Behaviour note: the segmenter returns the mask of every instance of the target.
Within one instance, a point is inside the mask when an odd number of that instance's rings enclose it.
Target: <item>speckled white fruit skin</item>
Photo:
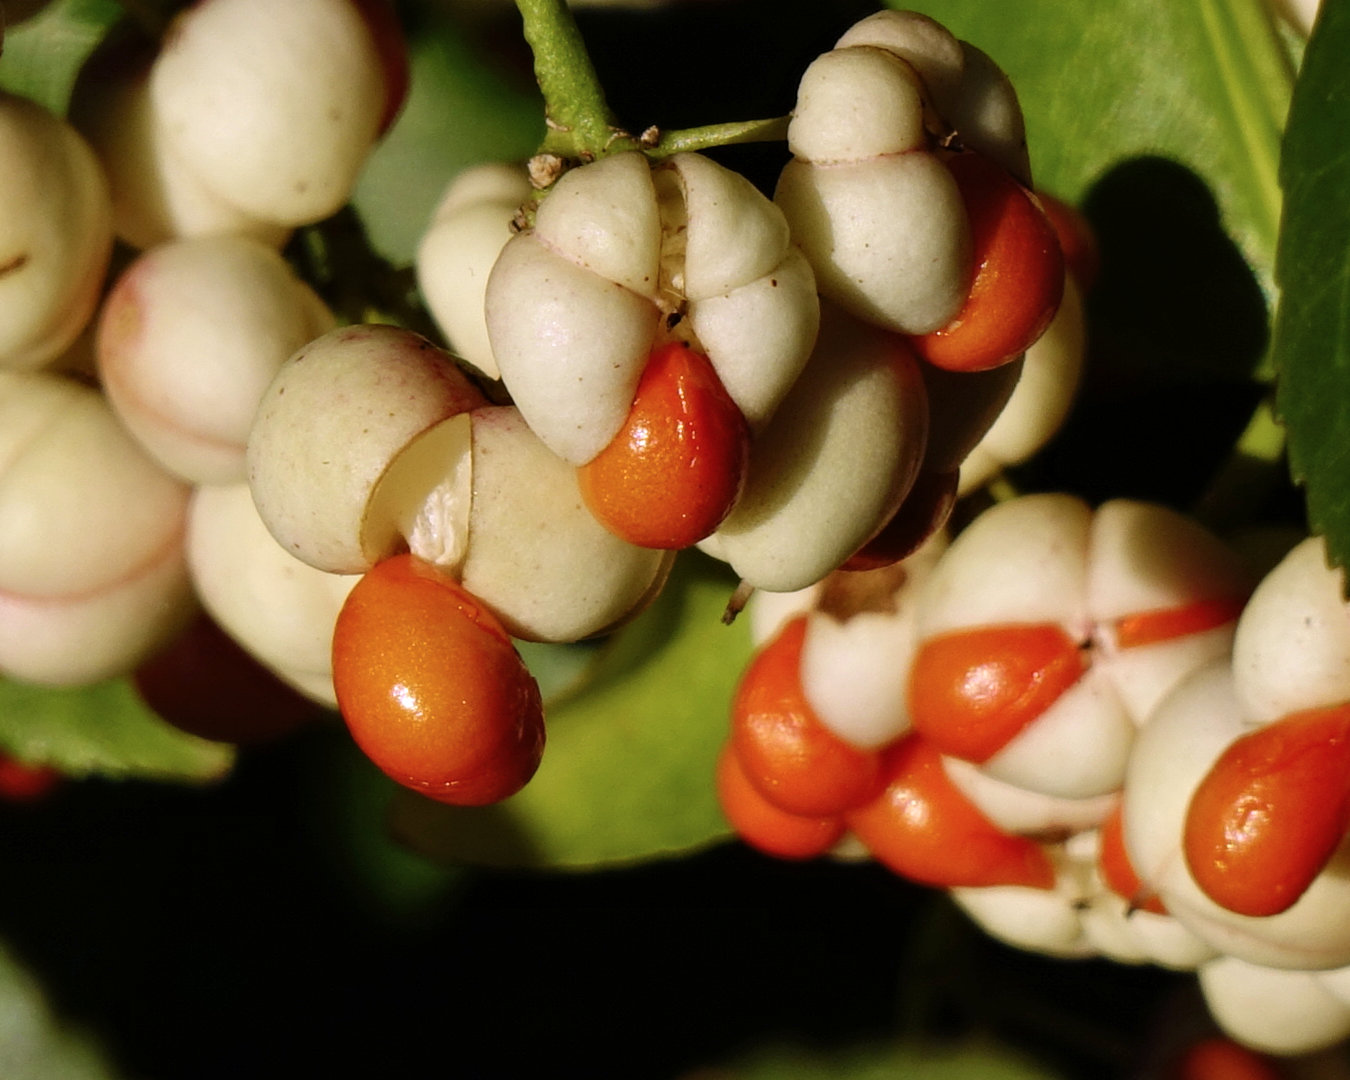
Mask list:
[[[96,592],[157,562],[181,534],[189,491],[187,486],[163,471],[136,443],[117,420],[104,397],[90,386],[47,372],[0,372],[0,590],[32,597],[61,597]]]
[[[99,376],[113,407],[135,437],[165,468],[192,483],[230,483],[245,480],[245,447],[259,402],[283,362],[302,346],[332,328],[335,321],[328,309],[273,248],[245,236],[218,236],[173,242],[158,246],[134,261],[121,275],[103,305],[98,324],[97,351]]]
[[[417,249],[416,268],[419,286],[430,311],[453,351],[491,379],[499,378],[500,372],[489,341],[484,305],[488,277],[503,247],[513,234],[511,224],[518,210],[530,198],[532,190],[524,167],[491,162],[464,169],[448,186]]]
[[[961,463],[959,494],[967,494],[989,481],[1004,468],[1024,462],[1040,450],[1061,427],[1072,406],[1081,375],[1086,345],[1086,331],[1081,291],[1072,277],[1066,277],[1064,295],[1055,317],[1043,335],[1027,349],[1019,381],[996,418],[980,440]]]
[[[45,686],[79,686],[126,674],[171,641],[191,620],[197,609],[180,535],[126,577],[105,582],[100,588],[83,593],[56,597],[35,597],[0,591],[0,675]]]
[[[193,581],[204,607],[231,637],[278,677],[315,701],[336,708],[331,676],[331,640],[339,609],[361,575],[337,575],[318,570],[289,555],[275,541],[258,515],[247,484],[202,486],[194,493],[189,516],[187,550]]]
[[[972,254],[968,221],[959,191],[948,169],[930,153],[915,151],[849,161],[814,163],[802,157],[789,162],[780,175],[774,197],[790,223],[794,237],[813,268],[821,294],[877,325],[908,334],[926,333],[946,325],[958,311],[967,292]]]
[[[447,355],[414,333],[393,326],[365,325],[339,328],[311,342],[284,363],[262,399],[247,445],[248,480],[262,520],[287,552],[316,568],[333,573],[360,573],[402,546],[409,513],[415,515],[428,493],[375,503],[381,481],[399,458],[436,427],[485,403],[482,395]],[[460,504],[459,513],[446,513],[442,532],[461,535],[468,502],[444,496]],[[468,472],[447,461],[444,476],[459,476],[467,491]],[[444,551],[458,548],[453,536],[442,535],[437,542]]]
[[[113,228],[118,238],[133,248],[144,250],[176,238],[228,234],[248,235],[279,249],[292,234],[290,226],[257,218],[225,199],[191,168],[158,133],[147,76],[158,47],[151,39],[134,36],[134,29],[124,23],[117,26],[93,52],[75,81],[69,111],[71,121],[92,146],[108,179],[111,194]]]
[[[539,204],[534,228],[507,241],[491,271],[484,300],[489,347],[514,402],[549,449],[574,465],[584,465],[612,440],[627,418],[637,386],[666,315],[685,316],[673,332],[706,357],[754,431],[764,425],[805,364],[819,324],[814,277],[805,259],[792,247],[783,214],[742,177],[697,154],[678,154],[652,168],[642,154],[628,151],[567,172]]]
[[[1266,917],[1241,916],[1225,910],[1204,895],[1188,871],[1181,849],[1186,812],[1194,790],[1224,749],[1254,726],[1244,721],[1227,660],[1217,660],[1187,677],[1164,699],[1136,741],[1125,783],[1124,838],[1131,862],[1143,883],[1156,893],[1172,915],[1220,952],[1265,966],[1296,970],[1325,970],[1350,965],[1350,876],[1350,854],[1344,847],[1296,903],[1284,913]]]
[[[179,13],[165,34],[163,48],[151,71],[149,92],[158,135],[171,145],[176,156],[220,196],[253,217],[288,225],[307,224],[331,215],[346,202],[358,174],[379,133],[388,95],[385,72],[369,28],[351,0],[289,0],[284,5],[265,0],[206,0]]]
[[[112,242],[111,207],[107,184],[93,152],[74,128],[42,107],[22,97],[0,92],[0,237],[0,369],[33,370],[48,364],[70,346],[93,314],[107,268]]]
[[[938,533],[903,562],[904,577],[889,599],[891,611],[859,611],[842,619],[820,609],[809,611],[799,666],[804,696],[824,726],[842,740],[864,749],[882,748],[910,728],[907,700],[908,675],[917,643],[915,635],[916,599],[922,579],[929,573],[947,544],[945,534]]]
[[[591,515],[582,498],[574,469],[547,449],[513,406],[488,406],[472,412],[473,494],[468,530],[468,546],[461,570],[461,584],[491,609],[512,636],[532,641],[574,641],[600,634],[632,616],[657,594],[668,572],[673,553],[637,547],[610,533]]]
[[[1246,717],[1254,723],[1267,724],[1291,713],[1350,701],[1350,607],[1343,599],[1343,571],[1328,567],[1325,545],[1321,538],[1311,537],[1300,542],[1258,585],[1239,621],[1233,645],[1233,672]]]
[[[1329,1047],[1350,1035],[1350,1007],[1330,993],[1315,974],[1262,967],[1234,957],[1220,957],[1199,968],[1199,983],[1212,1016],[1222,1029],[1240,1043],[1264,1052],[1281,1055],[1304,1054]]]
[[[923,116],[925,88],[913,66],[884,48],[837,48],[820,56],[807,67],[800,82],[788,133],[789,148],[798,159],[819,164],[853,162],[881,156],[928,150],[928,139]]]
[[[728,518],[699,547],[728,563],[747,584],[772,591],[794,591],[808,586],[839,566],[887,521],[913,483],[927,437],[927,402],[916,360],[897,338],[837,311],[825,313],[816,349],[802,374],[754,445],[744,494]]]

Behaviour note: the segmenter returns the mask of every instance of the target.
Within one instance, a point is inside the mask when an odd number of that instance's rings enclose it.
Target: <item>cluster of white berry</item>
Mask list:
[[[278,250],[294,228],[321,220],[344,205],[366,156],[399,107],[407,82],[401,40],[388,7],[349,0],[304,0],[278,5],[251,0],[224,0],[187,8],[154,40],[127,21],[113,28],[79,73],[67,120],[13,94],[0,95],[0,444],[0,672],[41,684],[82,684],[131,671],[174,639],[204,605],[283,678],[324,702],[332,701],[327,638],[315,633],[314,608],[331,623],[344,592],[255,534],[243,454],[258,401],[285,358],[334,325],[334,317]]]
[[[661,590],[676,552],[693,546],[729,565],[750,591],[759,649],[741,684],[716,782],[729,820],[748,842],[785,858],[863,851],[911,879],[945,889],[991,933],[1029,949],[1196,969],[1219,1021],[1246,1043],[1288,1053],[1350,1035],[1350,927],[1343,842],[1350,820],[1350,621],[1318,542],[1302,543],[1262,582],[1222,541],[1158,506],[1040,494],[997,504],[948,542],[943,527],[958,497],[1036,452],[1066,415],[1083,359],[1084,235],[1052,200],[1035,197],[1017,95],[994,61],[925,16],[888,10],[861,21],[804,71],[787,135],[790,154],[772,197],[708,156],[648,144],[579,161],[471,168],[449,187],[421,243],[416,272],[449,351],[395,325],[342,325],[280,252],[293,231],[335,214],[405,95],[407,65],[392,8],[379,0],[214,0],[186,7],[157,39],[119,24],[84,65],[66,121],[15,95],[0,95],[0,673],[39,684],[81,684],[137,669],[183,632],[201,607],[261,664],[312,700],[339,707],[357,742],[390,777],[435,799],[472,806],[509,797],[532,777],[544,749],[543,705],[512,639],[566,643],[605,634],[642,610]]]
[[[747,842],[786,858],[866,853],[911,880],[945,889],[989,933],[1020,947],[1064,957],[1095,956],[1197,971],[1216,1020],[1235,1038],[1266,1051],[1303,1054],[1350,1036],[1350,945],[1344,840],[1350,820],[1350,609],[1319,539],[1301,541],[1251,590],[1258,573],[1227,544],[1173,510],[1119,499],[1092,510],[1070,495],[1028,495],[993,506],[947,543],[942,535],[895,568],[832,577],[795,595],[758,596],[749,607],[759,647],[737,694],[718,781],[725,812]]]

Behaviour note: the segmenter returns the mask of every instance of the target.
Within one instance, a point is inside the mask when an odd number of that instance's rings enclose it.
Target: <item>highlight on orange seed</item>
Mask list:
[[[1260,916],[1276,915],[1292,907],[1326,866],[1350,829],[1350,703],[1293,714],[1235,739],[1219,757],[1193,793],[1186,814],[1183,842],[1185,860],[1197,884],[1216,904],[1241,915]]]
[[[708,359],[682,342],[671,342],[654,349],[643,371],[628,418],[614,439],[592,460],[579,468],[578,479],[584,500],[598,520],[617,535],[639,546],[675,550],[690,546],[712,533],[732,509],[744,486],[749,454],[749,427],[741,411],[727,393]]]
[[[539,689],[498,620],[473,595],[433,565],[408,553],[380,561],[354,586],[338,616],[333,639],[333,679],[339,708],[353,737],[364,753],[392,779],[433,799],[457,805],[479,805],[500,801],[521,788],[537,770],[544,747],[544,719]]]
[[[1063,628],[1051,623],[976,627],[937,635],[922,643],[915,658],[909,685],[909,705],[913,726],[944,753],[976,763],[986,762],[1078,681],[1088,665],[1083,652]]]

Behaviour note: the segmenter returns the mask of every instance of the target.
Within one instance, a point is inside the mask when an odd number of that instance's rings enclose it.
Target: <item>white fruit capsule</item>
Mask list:
[[[629,151],[568,171],[540,203],[533,228],[508,240],[494,266],[485,293],[486,324],[492,354],[513,400],[535,432],[553,452],[574,465],[584,465],[610,443],[628,417],[639,380],[661,332],[678,338],[706,357],[753,430],[763,426],[804,365],[819,326],[814,278],[808,263],[793,249],[782,213],[742,177],[696,154],[679,154],[652,168],[640,153]]]
[[[175,18],[164,38],[164,46],[151,71],[149,90],[157,135],[171,145],[174,157],[226,200],[258,219],[292,225],[317,221],[334,213],[345,202],[386,117],[391,82],[369,24],[353,0],[211,0],[189,7]]]
[[[576,466],[586,463],[611,441],[626,419],[659,322],[659,310],[649,298],[632,292],[554,252],[531,232],[514,237],[504,248],[488,280],[487,323],[493,352],[514,402],[552,451]]]
[[[740,501],[716,532],[699,546],[727,562],[750,585],[775,591],[794,591],[815,582],[843,563],[887,521],[912,485],[927,436],[927,404],[916,360],[898,339],[836,311],[824,320],[815,352],[800,377],[754,445],[746,487]]]
[[[1042,711],[981,763],[990,776],[1014,785],[1064,798],[1081,799],[1116,791],[1124,775],[1136,726],[1144,724],[1155,703],[1185,674],[1225,651],[1249,581],[1244,565],[1214,537],[1192,521],[1164,508],[1120,499],[1106,504],[1094,514],[1079,499],[1060,495],[1037,495],[1003,503],[986,512],[959,536],[928,582],[921,602],[920,634],[923,641],[958,632],[1003,627],[1014,637],[1018,627],[1055,626],[1082,650],[1082,673]]]
[[[176,542],[123,578],[103,583],[97,590],[66,596],[26,596],[0,590],[0,674],[23,681],[50,686],[80,686],[128,673],[168,643],[189,624],[197,609],[180,538]]]
[[[336,707],[331,677],[332,634],[339,609],[360,575],[338,575],[318,570],[293,557],[277,544],[258,515],[246,483],[198,488],[190,508],[187,547],[193,582],[204,606],[218,624],[257,660],[290,685],[324,705]]]
[[[485,311],[485,301],[488,277],[501,251],[512,235],[512,221],[532,192],[526,171],[521,167],[492,163],[472,167],[459,174],[448,186],[417,251],[416,266],[419,285],[430,310],[453,351],[491,379],[498,379],[500,372],[489,342]]]
[[[514,408],[488,406],[471,413],[473,497],[467,528],[468,545],[460,573],[464,587],[491,608],[512,636],[536,641],[575,641],[607,631],[631,616],[657,594],[669,570],[673,553],[638,547],[614,536],[593,517],[582,500],[575,469],[549,451]]]
[[[1031,186],[1023,118],[1017,96],[1008,78],[983,51],[955,37],[934,20],[917,12],[886,10],[860,20],[838,40],[836,50],[868,45],[886,50],[909,63],[922,80],[932,107],[955,133],[962,144],[1000,162],[1027,187]]]
[[[173,242],[146,252],[124,271],[105,302],[98,326],[97,350],[100,377],[113,406],[134,435],[165,468],[193,483],[230,483],[245,479],[245,447],[258,403],[283,362],[299,348],[333,327],[333,315],[274,249],[244,236],[220,236]]]
[[[983,814],[1003,831],[1025,835],[1059,835],[1093,829],[1100,825],[1118,800],[1115,791],[1084,798],[1064,798],[1019,787],[999,780],[973,764],[953,757],[943,757],[943,767],[950,779]]]
[[[903,562],[872,574],[842,571],[826,581],[846,590],[868,591],[868,601],[858,610],[835,611],[829,601],[831,589],[818,590],[813,596],[802,647],[800,674],[803,694],[823,725],[844,741],[865,749],[882,747],[909,730],[907,699],[908,675],[916,645],[915,628],[918,587],[946,547],[946,536],[939,533]],[[767,599],[780,594],[760,592],[755,597]],[[870,595],[873,588],[882,590],[880,595]],[[823,597],[827,606],[817,606]]]
[[[51,362],[70,346],[92,316],[106,272],[112,244],[111,209],[106,181],[89,146],[69,124],[27,99],[0,92],[0,243],[0,368],[33,370]]]
[[[195,609],[183,555],[183,531],[188,489],[154,464],[116,420],[103,397],[88,386],[52,373],[0,373],[0,671],[20,679],[47,684],[81,684],[124,673],[180,631]]]
[[[1329,1047],[1350,1035],[1350,1007],[1329,992],[1313,973],[1265,968],[1234,957],[1220,957],[1199,968],[1199,980],[1207,1005],[1216,1022],[1235,1040],[1264,1052],[1283,1055],[1304,1054]]]
[[[90,593],[143,570],[181,540],[188,487],[163,471],[125,431],[100,393],[85,385],[58,375],[39,373],[0,373],[0,590],[33,597],[60,597]]]
[[[174,239],[208,235],[245,234],[279,249],[292,234],[290,226],[260,219],[226,199],[184,161],[159,132],[148,77],[159,46],[126,22],[116,24],[83,66],[73,87],[69,113],[72,122],[90,143],[105,172],[111,192],[113,231],[131,247],[143,250]]]
[[[1050,890],[1023,886],[965,887],[949,889],[952,899],[988,933],[1006,944],[1045,955],[1067,958],[1094,956],[1095,946],[1084,936],[1080,909],[1085,895],[1086,875],[1083,869],[1057,853],[1055,887]]]
[[[963,303],[970,283],[971,242],[964,204],[951,172],[932,154],[916,152],[818,164],[799,158],[786,164],[774,194],[815,273],[821,293],[862,318],[906,334],[926,333],[947,325]]]
[[[336,573],[361,573],[417,536],[419,548],[450,568],[459,563],[465,542],[470,490],[468,412],[486,401],[449,356],[412,332],[389,326],[367,325],[340,328],[310,343],[285,362],[264,397],[248,440],[248,479],[262,520],[285,549],[315,568]]]
[[[913,66],[890,52],[877,48],[838,48],[813,60],[802,77],[788,133],[789,147],[796,158],[820,164],[845,162],[928,149],[923,112],[925,89]]]
[[[1313,536],[1302,541],[1262,581],[1252,595],[1238,625],[1233,646],[1233,675],[1247,716],[1255,723],[1268,723],[1295,712],[1350,701],[1350,606],[1345,601],[1343,571],[1329,567],[1324,541]]]

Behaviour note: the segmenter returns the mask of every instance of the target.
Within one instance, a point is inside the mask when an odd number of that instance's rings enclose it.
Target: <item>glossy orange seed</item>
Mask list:
[[[1048,889],[1054,887],[1055,871],[1045,851],[1036,841],[999,830],[955,785],[942,767],[940,751],[920,735],[910,734],[893,743],[886,751],[883,766],[884,790],[875,800],[844,815],[847,826],[879,861],[908,880],[937,887],[1016,885]]]
[[[800,679],[800,662],[807,624],[804,616],[792,620],[750,661],[732,702],[731,742],[747,778],[769,802],[790,813],[812,817],[829,817],[869,800],[879,791],[880,753],[858,748],[839,739],[821,723],[805,696]]]
[[[1294,905],[1329,861],[1350,828],[1350,703],[1293,714],[1236,739],[1219,757],[1193,793],[1185,819],[1183,847],[1186,862],[1197,884],[1216,904],[1241,915],[1260,916],[1279,914]]]
[[[843,819],[837,816],[811,817],[788,813],[767,800],[747,778],[732,747],[728,744],[720,753],[716,773],[716,788],[720,806],[724,815],[742,841],[762,852],[782,859],[803,860],[823,855],[837,843],[844,833]]]
[[[914,728],[945,753],[979,764],[987,761],[1077,682],[1087,667],[1086,657],[1062,627],[1051,624],[983,626],[940,634],[923,642],[915,658],[909,682],[909,706]]]
[[[472,594],[431,564],[407,554],[384,560],[362,576],[339,613],[333,640],[333,680],[340,710],[356,743],[380,769],[399,783],[439,801],[460,805],[479,805],[499,801],[520,789],[537,770],[544,746],[544,721],[539,689],[500,623]]]
[[[1055,228],[1035,198],[998,164],[970,151],[953,157],[947,162],[963,198],[971,227],[975,272],[967,297],[954,319],[942,329],[910,339],[919,356],[938,367],[955,371],[981,371],[1000,366],[1022,354],[1047,329],[1061,302],[1064,284],[1064,261]]]
[[[1121,648],[1144,646],[1214,629],[1235,621],[1242,613],[1245,600],[1238,598],[1219,598],[1195,601],[1181,606],[1138,613],[1118,619],[1114,625],[1117,646]]]
[[[674,342],[655,348],[642,374],[628,418],[614,439],[577,473],[582,495],[591,511],[611,532],[642,547],[677,550],[688,547],[711,534],[732,509],[744,486],[749,454],[749,428],[742,413],[723,387],[708,359],[682,343]]]

